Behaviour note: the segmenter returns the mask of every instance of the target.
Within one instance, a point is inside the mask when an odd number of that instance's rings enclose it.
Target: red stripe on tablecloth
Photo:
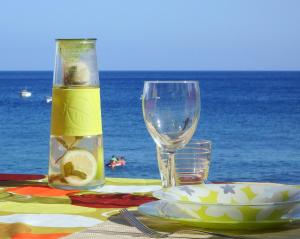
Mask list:
[[[41,175],[35,174],[37,175],[29,174],[0,174],[0,181],[18,181],[35,180],[39,180],[45,178],[45,175]]]
[[[81,191],[77,190],[65,190],[53,188],[46,186],[20,186],[22,187],[8,188],[7,190],[8,192],[12,192],[23,195],[40,196],[64,196],[73,193],[77,193]]]
[[[98,194],[86,194],[82,195],[68,195],[71,199],[73,205],[89,207],[98,208],[124,208],[132,206],[138,206],[147,202],[155,201],[156,199],[150,196],[135,195],[129,194],[106,194],[102,195]]]
[[[71,233],[61,233],[45,234],[36,234],[26,233],[22,233],[13,236],[12,239],[54,239],[61,238],[61,237],[69,235]]]

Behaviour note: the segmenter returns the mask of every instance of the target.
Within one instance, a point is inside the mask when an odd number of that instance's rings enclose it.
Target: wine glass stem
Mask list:
[[[165,188],[169,187],[176,186],[176,178],[175,159],[175,153],[168,152],[162,151],[164,152],[160,152],[158,149],[158,153],[161,155],[158,155],[158,163],[159,165],[162,182],[162,187]]]
[[[176,185],[176,179],[175,162],[175,153],[169,153],[168,156],[169,166],[169,170],[168,174],[169,178],[168,179],[168,183],[167,187],[177,186]]]

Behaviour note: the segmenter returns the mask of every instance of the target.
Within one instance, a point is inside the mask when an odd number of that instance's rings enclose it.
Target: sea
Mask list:
[[[300,72],[269,72],[191,71],[102,71],[100,77],[101,97],[105,161],[109,160],[112,155],[124,156],[127,161],[127,166],[113,169],[105,168],[106,177],[159,178],[159,174],[156,157],[156,147],[145,126],[142,113],[141,98],[144,80],[198,80],[200,84],[201,96],[201,112],[199,124],[192,139],[208,139],[212,141],[212,155],[209,173],[209,181],[249,181],[276,182],[294,184],[300,184]],[[48,174],[48,165],[51,104],[46,102],[46,97],[51,95],[53,72],[21,71],[9,72],[0,72],[0,173],[15,173]],[[25,88],[33,93],[31,98],[20,98],[20,91]]]

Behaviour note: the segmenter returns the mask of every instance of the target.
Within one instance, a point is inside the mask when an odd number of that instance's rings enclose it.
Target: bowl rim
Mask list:
[[[165,190],[168,190],[168,188],[166,189],[161,189],[157,191],[153,192],[153,196],[157,199],[174,203],[187,204],[195,204],[203,206],[226,206],[230,207],[249,206],[276,206],[294,204],[300,203],[300,199],[294,200],[281,201],[275,202],[255,203],[215,203],[203,202],[185,201],[173,199],[169,199],[158,197],[154,194],[161,192]],[[274,185],[278,185],[286,187],[292,187],[299,190],[300,193],[300,186],[296,185],[285,184],[275,183],[271,183],[251,182],[237,182],[235,183],[217,183],[205,184],[208,185],[219,185],[220,187],[223,185],[229,185],[244,184],[248,184],[267,185],[269,184]],[[183,185],[186,186],[191,186],[195,187],[200,185]],[[181,186],[176,186],[179,187],[183,187]],[[176,187],[171,187],[174,188]]]
[[[161,200],[173,203],[186,204],[193,205],[191,204],[202,206],[213,206],[232,207],[242,207],[247,206],[251,207],[268,206],[278,206],[283,205],[296,204],[300,203],[300,200],[288,201],[276,202],[270,203],[272,202],[266,203],[257,203],[253,204],[249,203],[231,204],[225,203],[208,203],[194,202],[175,200],[158,199]]]

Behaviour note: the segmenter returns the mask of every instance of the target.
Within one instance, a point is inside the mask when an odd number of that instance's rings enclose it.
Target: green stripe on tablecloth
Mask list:
[[[105,185],[161,185],[161,181],[158,179],[142,179],[124,178],[113,178],[107,177],[105,180]]]

